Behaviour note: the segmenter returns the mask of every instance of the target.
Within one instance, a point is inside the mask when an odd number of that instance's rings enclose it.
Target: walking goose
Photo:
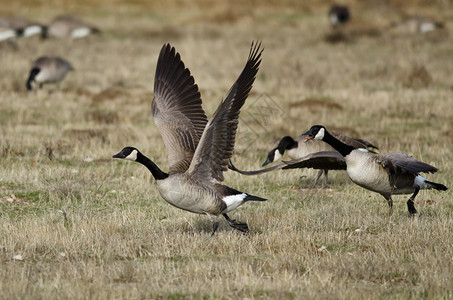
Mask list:
[[[266,161],[261,165],[264,166],[281,158],[286,151],[292,159],[301,158],[305,157],[311,161],[305,163],[299,162],[285,165],[282,169],[293,168],[304,168],[308,167],[320,170],[309,188],[313,188],[323,173],[325,177],[325,186],[328,187],[328,170],[345,170],[346,166],[343,160],[338,158],[338,155],[334,155],[334,159],[328,159],[329,156],[324,155],[313,160],[314,157],[306,157],[310,154],[327,151],[335,151],[335,149],[328,144],[322,141],[313,140],[308,143],[304,143],[305,139],[305,135],[300,135],[294,139],[290,136],[286,136],[281,139],[277,147],[271,150],[268,155]],[[379,149],[369,142],[358,138],[354,138],[340,132],[334,131],[330,131],[334,136],[343,142],[356,148],[362,148],[366,149],[370,148]],[[326,161],[322,162],[324,158]],[[288,167],[290,165],[293,167]]]
[[[321,140],[329,144],[343,156],[346,162],[348,175],[352,181],[362,187],[380,194],[387,200],[389,207],[389,215],[392,215],[393,208],[392,194],[408,194],[413,193],[407,202],[407,206],[411,216],[417,212],[414,205],[414,200],[416,196],[421,189],[433,189],[445,191],[447,187],[439,183],[431,182],[427,180],[418,173],[423,172],[432,173],[437,172],[438,169],[428,164],[418,161],[404,152],[394,152],[384,155],[369,153],[362,151],[344,143],[328,132],[324,126],[318,125],[313,126],[305,133],[307,141],[312,139]]]
[[[168,153],[169,172],[165,173],[153,162],[134,147],[126,147],[113,157],[135,161],[144,165],[149,169],[156,180],[156,184],[160,194],[167,202],[181,209],[200,214],[206,214],[214,221],[212,235],[218,229],[220,215],[224,216],[230,226],[242,232],[248,232],[247,224],[230,219],[227,213],[247,201],[264,201],[265,199],[247,194],[221,184],[224,179],[223,172],[227,170],[228,161],[233,152],[240,110],[249,94],[261,61],[261,44],[252,45],[247,62],[242,72],[208,122],[202,107],[202,102],[198,88],[192,76],[173,47],[167,44],[162,47],[157,63],[154,86],[154,98],[152,102],[152,112],[155,123],[159,129]]]
[[[46,33],[44,37],[50,36],[61,37],[70,37],[74,39],[81,38],[87,36],[91,34],[95,34],[100,33],[100,30],[91,24],[85,22],[73,16],[69,15],[64,15],[55,18],[52,22],[48,25]]]
[[[57,56],[43,56],[34,61],[27,81],[26,86],[28,90],[32,90],[36,82],[41,88],[44,83],[52,83],[59,82],[64,79],[64,78],[69,71],[74,69],[73,68],[70,63],[62,58]]]

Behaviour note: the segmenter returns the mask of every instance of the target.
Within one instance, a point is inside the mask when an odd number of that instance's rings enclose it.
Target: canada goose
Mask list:
[[[29,37],[38,34],[42,34],[44,29],[42,25],[35,22],[32,22],[20,17],[9,16],[0,18],[0,26],[6,27],[12,29],[16,31],[20,37]]]
[[[444,28],[444,24],[431,18],[426,16],[416,15],[410,15],[406,16],[402,22],[393,25],[394,30],[398,33],[405,34],[418,34],[416,33],[424,34],[435,30]]]
[[[387,201],[389,206],[389,215],[392,215],[392,209],[393,205],[392,194],[408,194],[413,193],[407,202],[409,213],[412,215],[417,212],[414,205],[414,200],[420,189],[426,189],[447,190],[447,187],[441,184],[428,181],[418,173],[422,172],[435,173],[438,169],[428,164],[418,161],[405,153],[399,152],[394,152],[384,155],[368,153],[342,142],[329,133],[324,126],[320,125],[313,126],[305,133],[307,141],[312,139],[321,140],[329,144],[343,156],[346,162],[348,175],[352,181],[362,187],[381,194]]]
[[[44,56],[39,58],[33,62],[29,77],[26,83],[27,90],[32,90],[35,83],[38,83],[41,88],[44,83],[49,83],[58,82],[64,79],[68,71],[73,70],[73,68],[69,62],[57,56]]]
[[[243,105],[250,91],[260,64],[262,51],[259,44],[252,45],[247,62],[242,72],[209,121],[202,108],[202,102],[199,91],[189,70],[185,66],[176,50],[168,44],[163,46],[158,59],[156,70],[154,86],[154,98],[152,102],[152,112],[155,123],[160,132],[168,153],[169,172],[165,173],[154,163],[134,147],[127,147],[113,157],[136,161],[144,165],[149,169],[156,180],[156,184],[160,194],[167,202],[181,209],[200,214],[206,214],[214,221],[212,235],[217,230],[220,215],[224,216],[230,226],[243,232],[248,232],[248,225],[231,219],[226,214],[247,201],[264,201],[265,199],[241,192],[221,184],[224,179],[223,172],[227,170],[228,161],[233,152],[240,109]]]
[[[67,15],[56,17],[48,26],[46,31],[45,37],[49,36],[62,37],[70,37],[74,39],[83,37],[87,36],[91,34],[95,34],[100,33],[100,30],[94,26],[79,19],[73,16]]]
[[[329,10],[328,16],[330,21],[331,25],[335,27],[341,25],[342,25],[348,22],[350,18],[350,12],[348,7],[347,6],[339,5],[333,5]]]
[[[4,27],[0,26],[0,42],[9,40],[13,38],[17,37],[18,34],[16,30],[6,27]]]
[[[335,149],[323,141],[319,141],[315,140],[308,143],[304,143],[305,139],[305,135],[300,135],[294,139],[290,136],[286,136],[281,139],[277,147],[271,150],[268,155],[266,161],[261,165],[264,166],[281,158],[286,151],[291,158],[293,159],[305,157],[310,154],[325,151],[335,151]],[[314,187],[321,176],[324,172],[325,178],[325,186],[328,186],[328,170],[337,170],[346,169],[344,162],[336,159],[332,160],[329,160],[329,163],[321,163],[322,158],[318,157],[315,164],[310,164],[310,167],[316,169],[320,169],[310,188]],[[369,142],[358,138],[354,138],[340,132],[335,131],[331,131],[332,134],[343,142],[356,148],[370,148],[379,149]],[[302,168],[307,167],[302,164],[297,164]]]

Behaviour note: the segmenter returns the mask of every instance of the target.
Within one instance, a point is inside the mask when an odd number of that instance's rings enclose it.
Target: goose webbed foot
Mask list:
[[[228,215],[225,213],[223,215],[227,221],[230,226],[242,232],[247,233],[249,232],[249,229],[247,223],[239,222],[235,220],[230,219]]]
[[[218,228],[219,224],[219,222],[217,221],[213,223],[213,230],[211,236],[213,236]]]
[[[407,202],[407,204],[408,210],[411,215],[412,216],[417,213],[417,209],[416,211],[414,204],[414,200],[420,190],[420,187],[416,185],[414,193],[409,199]]]

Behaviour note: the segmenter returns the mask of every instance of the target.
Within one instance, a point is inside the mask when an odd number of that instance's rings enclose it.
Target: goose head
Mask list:
[[[40,72],[41,71],[40,68],[33,68],[30,72],[30,74],[28,79],[26,83],[27,90],[31,91],[34,88],[35,84],[35,78]]]
[[[326,132],[326,128],[324,126],[320,125],[313,125],[308,131],[303,134],[305,137],[305,141],[303,142],[306,142],[313,139],[322,140],[323,140]]]
[[[266,160],[262,165],[262,166],[266,166],[266,165],[275,161],[276,161],[282,157],[285,151],[297,147],[297,143],[293,138],[289,136],[286,136],[281,139],[277,148],[275,148],[269,152]]]
[[[262,165],[263,167],[277,160],[281,157],[283,153],[280,153],[279,149],[277,148],[275,148],[269,152],[267,157],[265,161]]]
[[[137,161],[139,152],[139,150],[133,147],[124,147],[120,152],[115,155],[112,156],[112,158],[127,159],[125,160]]]

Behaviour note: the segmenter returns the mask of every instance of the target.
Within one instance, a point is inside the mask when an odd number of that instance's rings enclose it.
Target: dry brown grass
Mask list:
[[[438,167],[441,171],[428,177],[452,188],[453,178],[452,38],[448,35],[434,41],[426,37],[386,34],[385,27],[399,14],[392,9],[399,6],[416,13],[419,6],[408,7],[391,0],[389,6],[351,1],[382,34],[357,36],[351,42],[327,43],[323,39],[329,31],[325,10],[330,1],[289,1],[285,4],[238,1],[227,10],[209,1],[197,1],[193,7],[187,1],[172,1],[168,7],[159,2],[144,4],[140,1],[117,2],[110,6],[99,0],[87,9],[82,1],[45,6],[43,1],[21,1],[6,6],[5,10],[45,21],[67,10],[73,10],[104,30],[102,35],[77,41],[33,38],[19,41],[16,48],[0,47],[0,129],[0,299],[55,298],[106,299],[117,298],[172,299],[209,298],[232,299],[243,298],[390,299],[425,298],[453,298],[453,211],[452,192],[421,191],[415,202],[420,214],[412,220],[407,214],[406,196],[395,196],[394,217],[387,218],[387,206],[382,197],[353,185],[344,172],[331,172],[331,188],[310,190],[298,188],[309,184],[315,172],[308,170],[281,171],[257,177],[246,177],[226,172],[226,185],[270,199],[264,203],[247,203],[231,214],[234,218],[248,222],[252,232],[241,235],[223,223],[215,237],[210,236],[211,223],[207,218],[175,209],[160,198],[149,173],[140,165],[109,159],[125,145],[135,145],[166,170],[166,152],[150,113],[154,72],[158,53],[163,43],[171,42],[181,54],[200,87],[206,112],[210,116],[243,67],[252,39],[262,40],[265,50],[258,78],[241,116],[240,131],[234,163],[244,169],[257,169],[269,151],[283,135],[297,135],[316,123],[358,135],[379,145],[382,152],[404,151]],[[63,55],[76,67],[59,86],[47,86],[30,94],[25,91],[25,82],[31,61],[42,54]],[[451,16],[453,12],[439,1],[428,7],[425,1],[418,1],[419,5],[443,16]]]

